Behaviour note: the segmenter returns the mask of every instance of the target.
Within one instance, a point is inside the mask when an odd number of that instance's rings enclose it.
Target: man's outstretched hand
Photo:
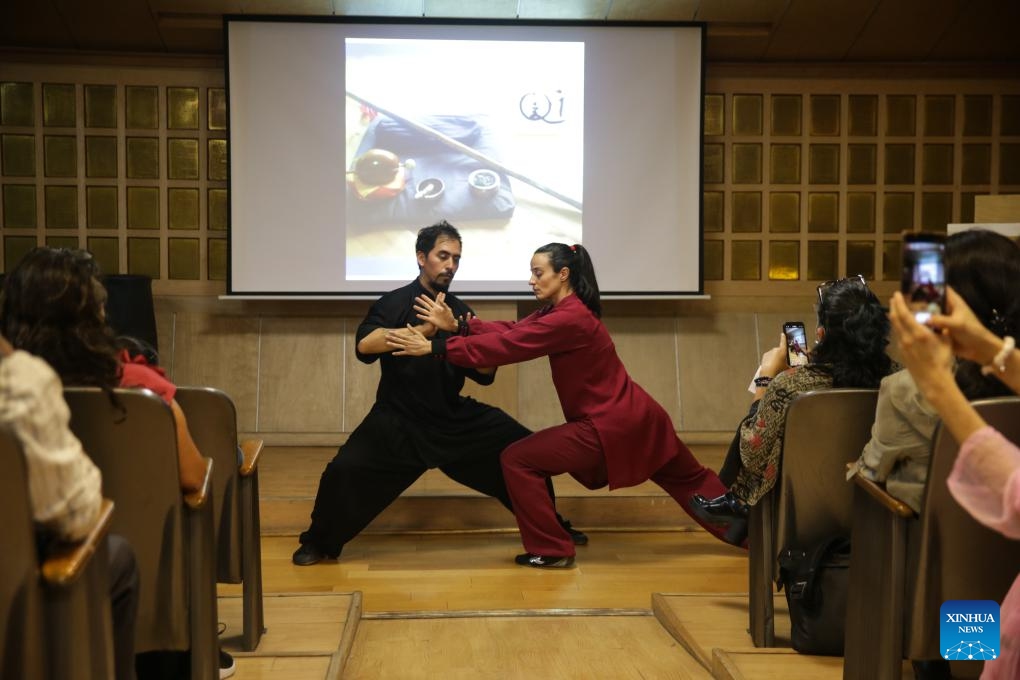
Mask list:
[[[418,296],[415,301],[414,308],[418,318],[424,322],[432,324],[435,328],[454,333],[458,331],[458,322],[451,309],[445,302],[445,293],[439,292],[434,300],[424,295]]]
[[[388,332],[386,336],[386,345],[394,349],[392,355],[397,356],[424,356],[432,352],[431,341],[409,323],[405,329],[395,329]]]

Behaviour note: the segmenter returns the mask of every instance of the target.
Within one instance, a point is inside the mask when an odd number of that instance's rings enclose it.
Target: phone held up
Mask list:
[[[916,320],[920,323],[926,323],[934,314],[944,312],[946,290],[944,252],[944,237],[938,234],[918,233],[906,233],[904,237],[902,253],[902,266],[901,291]]]
[[[788,364],[792,367],[806,365],[808,362],[808,349],[806,337],[805,327],[802,322],[786,322],[783,326],[783,331],[786,338]]]

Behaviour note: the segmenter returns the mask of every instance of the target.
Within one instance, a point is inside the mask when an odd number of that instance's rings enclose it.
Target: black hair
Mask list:
[[[462,239],[457,229],[444,219],[436,224],[420,229],[418,233],[415,248],[415,252],[421,252],[427,255],[434,247],[440,236],[455,240],[462,245]]]
[[[569,269],[569,282],[574,292],[578,297],[596,317],[600,317],[602,312],[599,288],[589,253],[582,245],[576,244],[571,246],[561,243],[549,243],[537,249],[534,254],[544,253],[548,256],[554,272],[558,272],[565,267]]]
[[[98,279],[99,269],[91,255],[84,251],[38,247],[28,252],[7,276],[0,300],[0,331],[14,347],[35,354],[49,363],[65,384],[115,387],[119,382],[120,365],[113,336],[105,322],[104,309],[106,291]]]
[[[891,322],[875,294],[863,283],[855,278],[838,281],[824,290],[817,312],[819,326],[824,329],[824,335],[812,351],[813,366],[818,370],[830,371],[834,387],[877,388],[882,378],[890,372],[892,362],[886,352]]]
[[[1017,294],[1016,283],[1020,278],[1020,246],[1010,238],[987,230],[968,230],[949,236],[945,242],[946,282],[960,295],[983,325],[1000,337],[1016,335],[1020,328],[1020,298]],[[970,399],[1011,395],[1011,391],[995,377],[981,375],[980,365],[968,360],[959,360],[956,372],[956,380],[963,393]]]

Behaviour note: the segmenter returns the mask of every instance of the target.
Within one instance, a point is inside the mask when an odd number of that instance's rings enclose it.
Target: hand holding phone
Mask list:
[[[909,308],[918,322],[924,324],[935,314],[944,313],[946,290],[944,254],[944,237],[938,234],[918,233],[908,233],[903,236],[901,291]]]
[[[805,327],[802,322],[791,322],[784,323],[783,328],[784,335],[786,336],[787,356],[787,362],[789,366],[801,366],[809,363],[808,350]]]

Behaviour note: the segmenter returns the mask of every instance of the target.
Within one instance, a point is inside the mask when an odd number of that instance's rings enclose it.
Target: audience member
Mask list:
[[[987,424],[970,404],[954,378],[952,367],[954,354],[982,366],[984,372],[996,376],[1014,392],[1020,391],[1020,354],[1011,335],[1002,339],[982,324],[960,295],[950,288],[947,297],[947,315],[935,315],[929,322],[934,331],[915,322],[901,294],[895,294],[891,302],[891,319],[898,336],[902,359],[924,398],[928,400],[952,435],[962,446],[947,483],[952,496],[978,521],[1010,538],[1020,539],[1020,450]],[[985,662],[981,680],[1014,680],[1020,677],[1020,578],[1019,574],[1000,607],[1000,653],[995,660]]]
[[[104,305],[107,293],[98,278],[100,270],[88,252],[38,247],[29,252],[6,277],[3,297],[0,301],[0,331],[7,336],[15,347],[31,352],[44,359],[57,371],[65,385],[79,386],[147,388],[159,395],[171,408],[176,425],[181,489],[186,492],[202,488],[207,464],[191,437],[183,411],[174,399],[176,387],[159,368],[150,366],[142,356],[130,357],[126,350],[118,350],[114,336],[105,321]],[[220,650],[221,679],[233,675],[235,666],[229,654]],[[139,673],[144,665],[149,665],[140,658]],[[163,659],[157,665],[170,663]]]
[[[858,473],[874,481],[884,482],[889,493],[919,512],[927,476],[931,442],[938,419],[935,409],[921,395],[909,371],[904,369],[882,379],[871,438],[851,474]],[[974,312],[980,322],[1002,336],[1015,334],[1020,328],[1020,298],[1015,285],[1020,278],[1020,247],[1011,239],[987,230],[970,230],[951,235],[945,243],[946,281]],[[963,394],[972,399],[1009,394],[1008,388],[993,375],[982,375],[979,364],[966,359],[961,359],[956,362],[955,379]]]
[[[100,472],[84,452],[80,443],[69,430],[70,413],[62,395],[62,386],[58,377],[45,362],[23,351],[17,351],[0,335],[0,423],[8,425],[21,444],[25,456],[32,513],[39,530],[39,543],[42,548],[52,541],[79,541],[86,536],[98,517],[102,497]],[[132,680],[135,676],[134,653],[134,631],[138,600],[138,573],[133,550],[123,537],[109,533],[107,540],[109,559],[108,567],[113,628],[114,657],[117,680]]]
[[[888,342],[889,322],[878,300],[860,276],[826,283],[819,287],[817,343],[810,353],[810,364],[787,369],[785,337],[781,335],[780,344],[763,355],[754,401],[748,414],[738,428],[739,444],[732,445],[729,465],[737,468],[735,479],[726,493],[717,497],[696,496],[691,501],[693,511],[706,522],[723,521],[746,515],[748,505],[755,505],[775,485],[782,447],[786,412],[793,399],[803,392],[831,388],[876,388],[894,365],[885,352]],[[731,459],[739,454],[739,466]]]

